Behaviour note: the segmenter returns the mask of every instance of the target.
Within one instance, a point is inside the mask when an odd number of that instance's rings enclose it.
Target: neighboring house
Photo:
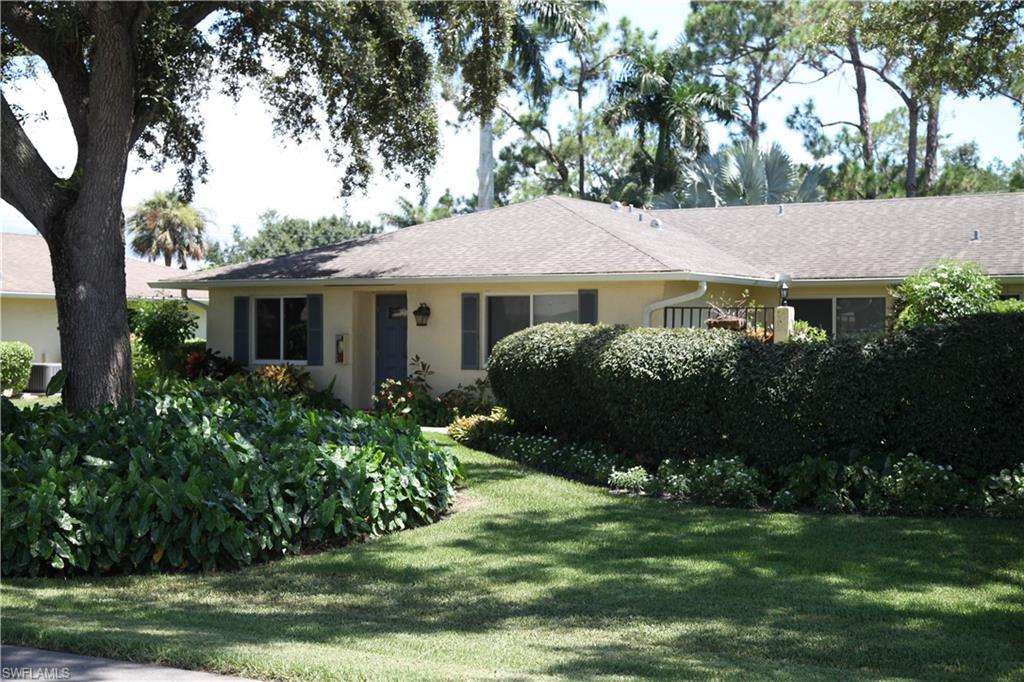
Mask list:
[[[8,233],[1,233],[0,238],[0,338],[5,341],[22,341],[33,347],[35,363],[60,363],[61,358],[55,295],[48,247],[41,236]],[[144,298],[179,297],[183,295],[179,288],[156,289],[149,287],[148,282],[169,276],[171,271],[165,266],[126,257],[126,293],[129,299]],[[208,297],[206,291],[190,292],[197,295],[189,298],[189,308],[200,319],[196,337],[206,338],[206,312]]]
[[[680,326],[680,308],[736,300],[746,293],[762,305],[778,305],[781,280],[788,280],[789,298],[798,316],[839,335],[885,328],[889,285],[945,256],[978,262],[1013,295],[1024,291],[1024,193],[967,196],[654,211],[555,197],[449,218],[333,246],[156,281],[155,286],[209,289],[211,309],[208,344],[246,364],[291,363],[307,365],[320,386],[334,379],[337,396],[352,406],[368,407],[374,387],[384,378],[405,376],[409,358],[418,355],[436,371],[430,382],[440,391],[481,378],[490,349],[499,338],[530,325],[551,321],[580,321],[631,325]]]

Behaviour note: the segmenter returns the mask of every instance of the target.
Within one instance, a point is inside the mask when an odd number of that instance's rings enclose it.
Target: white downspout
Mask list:
[[[700,280],[697,287],[694,291],[675,297],[651,303],[645,306],[642,321],[644,327],[653,327],[652,314],[657,310],[696,299],[701,298],[706,293],[708,282],[705,280]]]

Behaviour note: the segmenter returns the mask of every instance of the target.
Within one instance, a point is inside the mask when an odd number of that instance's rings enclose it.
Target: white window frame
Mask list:
[[[529,314],[530,320],[529,327],[536,326],[534,314],[534,296],[579,296],[579,290],[572,291],[513,292],[496,292],[483,294],[483,331],[480,344],[482,354],[486,361],[490,357],[487,348],[487,343],[490,336],[490,319],[488,299],[495,297],[529,297]],[[579,302],[577,297],[577,318],[579,318]]]
[[[811,296],[806,296],[792,295],[792,291],[788,299],[793,300],[798,302],[802,300],[831,300],[831,329],[827,330],[831,338],[837,338],[837,298],[852,299],[876,299],[880,298],[884,300],[886,315],[885,322],[886,326],[885,328],[888,332],[888,315],[890,308],[889,298],[888,294],[876,295],[859,294],[855,295]]]
[[[251,314],[252,324],[252,339],[250,352],[254,365],[274,365],[289,364],[299,366],[306,366],[308,361],[309,323],[307,319],[307,359],[301,360],[287,360],[282,357],[274,359],[257,359],[258,334],[257,302],[261,300],[277,300],[279,304],[279,342],[280,354],[283,355],[285,346],[284,339],[284,300],[289,299],[297,299],[306,301],[308,315],[308,296],[304,295],[298,296],[261,296],[253,297]]]

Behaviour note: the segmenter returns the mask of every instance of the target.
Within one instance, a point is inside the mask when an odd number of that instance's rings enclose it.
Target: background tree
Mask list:
[[[463,213],[469,210],[464,204],[460,206],[460,202],[447,190],[433,207],[429,207],[429,193],[425,183],[421,185],[421,193],[418,203],[402,196],[397,199],[397,211],[380,213],[379,217],[385,227],[403,228],[449,217],[458,213]]]
[[[853,73],[858,116],[856,121],[842,120],[823,122],[813,113],[813,102],[808,100],[802,113],[798,106],[786,121],[790,128],[815,126],[819,135],[827,127],[846,126],[854,130],[859,137],[861,163],[863,168],[862,197],[870,199],[877,196],[875,176],[875,146],[867,92],[868,75],[862,50],[861,29],[865,13],[865,3],[834,0],[827,2],[810,3],[801,7],[807,37],[809,65],[825,76],[848,66]],[[805,119],[799,126],[794,122],[801,118]]]
[[[700,55],[712,75],[723,80],[741,95],[744,110],[738,116],[745,137],[756,146],[764,126],[760,114],[761,105],[775,94],[782,85],[790,81],[795,70],[805,60],[806,46],[802,37],[797,3],[788,2],[751,0],[736,0],[732,2],[692,2],[686,28],[686,38]]]
[[[696,156],[708,151],[708,120],[731,121],[734,115],[732,101],[719,87],[701,79],[692,52],[685,46],[660,52],[649,45],[644,51],[628,56],[622,77],[612,86],[604,119],[613,129],[628,125],[634,130],[637,142],[637,155],[644,183],[650,185],[654,194],[670,190],[678,179],[678,166],[687,155]],[[653,152],[648,149],[649,135],[653,135]]]
[[[882,57],[879,65],[864,65],[905,100],[908,111],[909,133],[906,169],[906,196],[916,196],[920,189],[927,193],[937,177],[939,146],[940,106],[943,95],[949,91],[964,97],[974,95],[985,97],[1010,93],[1024,66],[1024,3],[1019,0],[979,3],[944,3],[931,0],[913,1],[899,0],[891,3],[871,3],[862,33],[866,45]],[[918,121],[922,116],[926,122],[924,172],[919,184],[917,165]]]
[[[433,3],[426,7],[405,2],[288,3],[136,2],[29,3],[9,2],[0,16],[0,77],[4,86],[31,73],[24,59],[41,59],[56,83],[79,149],[71,175],[59,178],[44,161],[27,135],[5,95],[2,101],[2,197],[24,215],[45,238],[50,251],[66,380],[63,403],[74,410],[129,399],[133,393],[125,298],[123,188],[129,156],[134,149],[144,161],[177,164],[182,198],[190,200],[193,180],[205,177],[207,166],[201,147],[202,122],[198,110],[215,72],[221,76],[228,93],[238,98],[246,86],[253,85],[273,108],[275,133],[295,138],[324,136],[332,159],[341,166],[342,192],[365,187],[373,169],[370,150],[376,148],[386,174],[405,168],[423,176],[431,167],[438,153],[437,119],[432,96],[433,60],[421,33],[421,19],[426,20],[442,58],[455,63],[470,58],[473,72],[494,73],[504,52],[464,54],[452,42],[491,10],[489,3]],[[473,84],[480,101],[494,102],[500,81],[486,78]],[[209,30],[196,28],[214,14]]]
[[[797,203],[822,200],[823,196],[819,186],[823,170],[822,166],[815,166],[802,172],[785,151],[776,143],[764,152],[749,142],[741,141],[683,166],[675,192],[662,195],[656,201],[657,206],[686,208]]]
[[[493,0],[489,2],[446,3],[424,3],[426,12],[433,13],[436,5],[448,5],[440,12],[459,16],[472,10],[475,21],[448,22],[463,27],[461,31],[450,32],[443,41],[448,47],[446,63],[460,67],[449,72],[458,75],[461,84],[451,95],[461,112],[477,119],[480,126],[477,205],[479,210],[493,207],[494,184],[493,119],[500,95],[518,78],[530,84],[528,92],[536,101],[547,93],[547,49],[553,41],[585,41],[588,14],[603,7],[602,3],[589,0]]]
[[[805,147],[815,160],[836,159],[825,171],[822,185],[829,200],[865,199],[866,187],[870,186],[875,197],[886,198],[906,196],[906,155],[908,147],[909,126],[907,112],[903,107],[892,110],[882,117],[872,121],[871,134],[873,155],[872,170],[868,171],[863,159],[863,137],[854,126],[845,126],[829,137],[817,114],[812,102],[808,102],[787,117],[787,126],[803,134]]]
[[[239,227],[234,225],[232,241],[223,243],[212,242],[207,255],[207,262],[216,266],[263,259],[341,243],[379,232],[379,228],[365,222],[353,222],[346,216],[332,216],[320,218],[314,221],[284,216],[273,210],[268,210],[259,216],[260,226],[256,234],[250,237],[243,236]]]
[[[200,260],[206,253],[206,220],[202,212],[184,201],[175,192],[158,192],[142,203],[128,219],[128,233],[130,240],[130,247],[135,254],[153,261],[162,256],[165,266],[170,267],[175,259],[182,270],[187,269],[187,259]]]

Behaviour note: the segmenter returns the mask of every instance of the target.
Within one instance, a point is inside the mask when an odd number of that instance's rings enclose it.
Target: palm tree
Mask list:
[[[381,212],[379,217],[385,226],[391,226],[399,229],[452,216],[460,212],[457,203],[450,190],[446,190],[437,203],[433,208],[428,208],[428,192],[424,186],[421,190],[420,199],[418,203],[404,197],[398,197],[397,202],[397,210],[393,212]]]
[[[820,164],[812,167],[800,177],[799,168],[776,142],[765,152],[749,141],[743,141],[683,166],[680,170],[680,179],[673,192],[664,193],[657,198],[655,204],[659,207],[706,207],[798,203],[823,200],[820,184],[824,170]]]
[[[634,127],[638,144],[638,166],[646,182],[652,185],[655,195],[670,190],[679,178],[679,163],[683,158],[707,153],[709,142],[706,118],[727,123],[733,120],[736,111],[732,99],[715,84],[694,80],[689,77],[696,69],[688,48],[679,48],[666,51],[647,49],[627,60],[622,78],[611,87],[609,104],[605,112],[605,121],[616,129],[626,124]],[[648,148],[648,137],[651,132],[655,135],[654,154]]]
[[[166,266],[170,268],[175,257],[181,269],[187,269],[187,259],[197,260],[204,256],[206,248],[206,238],[205,233],[207,221],[202,212],[185,202],[175,192],[158,192],[142,203],[128,219],[128,226],[131,250],[136,254],[153,261],[162,256]]]
[[[477,209],[493,207],[494,187],[493,117],[497,107],[497,97],[491,95],[495,83],[511,84],[517,78],[528,83],[528,96],[536,102],[544,98],[549,91],[546,57],[547,49],[554,41],[582,41],[586,39],[589,14],[604,7],[597,0],[499,0],[485,3],[422,3],[420,11],[427,17],[443,14],[460,15],[463,20],[451,24],[463,26],[463,31],[438,37],[441,50],[462,53],[461,92],[456,102],[463,112],[477,118],[480,126]]]

